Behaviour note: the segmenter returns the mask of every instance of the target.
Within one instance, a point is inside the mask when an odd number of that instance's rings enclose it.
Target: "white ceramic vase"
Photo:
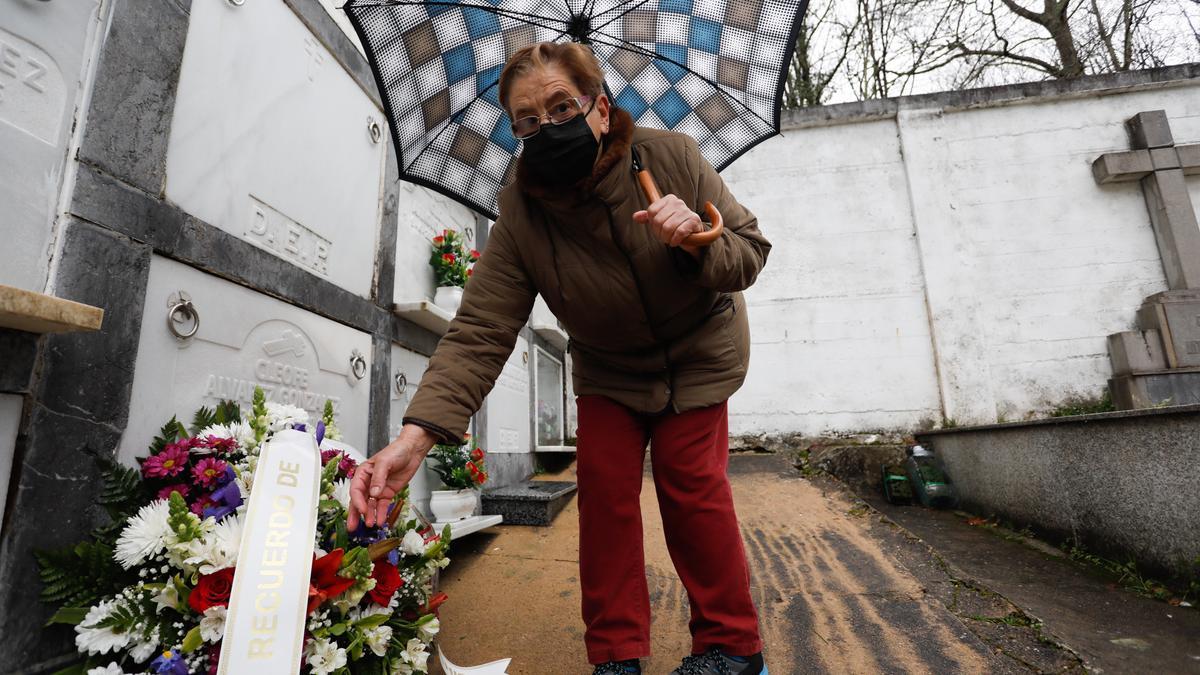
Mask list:
[[[434,300],[434,304],[453,315],[456,314],[462,299],[463,291],[463,287],[453,286],[441,286],[436,289]]]
[[[437,523],[453,522],[463,520],[471,516],[475,510],[480,498],[480,491],[469,488],[454,490],[431,490],[430,508]]]

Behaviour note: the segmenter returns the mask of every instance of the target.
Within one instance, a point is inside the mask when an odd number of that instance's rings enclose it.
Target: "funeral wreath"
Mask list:
[[[358,466],[357,452],[338,441],[331,403],[314,424],[305,409],[267,401],[259,388],[248,416],[230,401],[196,413],[189,428],[173,418],[164,426],[137,468],[104,462],[104,486],[97,499],[112,521],[94,530],[88,539],[64,550],[37,552],[45,601],[58,608],[49,623],[74,625],[76,647],[87,660],[63,672],[109,675],[128,673],[210,674],[216,672],[245,516],[259,452],[274,434],[289,428],[313,434],[321,452],[320,495],[308,594],[304,654],[298,672],[316,675],[356,673],[405,674],[426,673],[431,642],[439,630],[437,611],[446,594],[433,592],[433,575],[448,564],[449,529],[437,534],[407,502],[407,488],[392,502],[387,523],[346,531],[350,479]]]

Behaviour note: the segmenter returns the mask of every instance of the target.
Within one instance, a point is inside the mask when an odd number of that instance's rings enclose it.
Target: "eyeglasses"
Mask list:
[[[523,140],[533,137],[540,131],[542,119],[548,117],[550,123],[554,125],[561,125],[570,121],[580,114],[589,115],[594,106],[595,100],[592,96],[583,96],[567,98],[551,106],[549,111],[543,116],[529,116],[520,118],[514,121],[511,126],[513,135],[518,139]],[[585,113],[584,106],[589,106]]]

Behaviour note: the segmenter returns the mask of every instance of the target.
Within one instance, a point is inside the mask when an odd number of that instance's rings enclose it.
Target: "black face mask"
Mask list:
[[[567,185],[576,183],[590,174],[599,150],[599,145],[583,114],[579,114],[574,119],[561,125],[544,124],[536,135],[524,141],[523,153],[531,168],[548,182]]]

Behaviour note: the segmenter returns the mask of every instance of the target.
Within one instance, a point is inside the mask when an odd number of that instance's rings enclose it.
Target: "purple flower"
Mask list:
[[[203,517],[212,517],[220,521],[243,504],[240,488],[235,479],[235,474],[232,467],[226,466],[224,474],[218,481],[219,486],[210,496],[211,504],[203,509]]]
[[[302,423],[297,423],[292,426],[292,429],[298,431],[306,431],[306,425]]]
[[[186,663],[183,658],[181,653],[171,650],[164,652],[158,657],[151,662],[150,666],[154,673],[172,675],[189,675],[189,671]]]
[[[318,421],[316,427],[316,441],[318,445],[323,441],[326,429],[326,427],[323,421]]]

